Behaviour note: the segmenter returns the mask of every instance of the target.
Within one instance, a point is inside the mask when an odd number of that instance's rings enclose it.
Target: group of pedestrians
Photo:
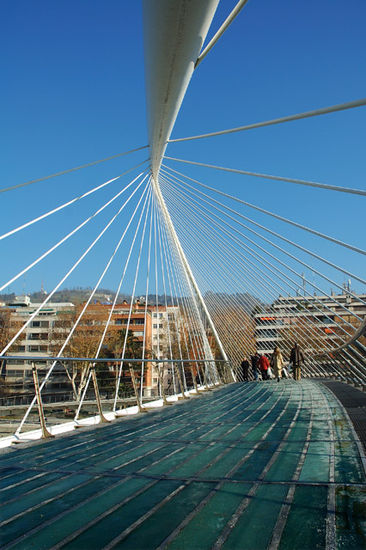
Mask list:
[[[252,373],[254,380],[258,380],[260,374],[263,380],[267,380],[273,377],[279,382],[282,377],[288,377],[288,373],[285,364],[284,359],[279,347],[276,347],[273,352],[270,358],[264,354],[260,355],[258,352],[250,357],[251,361]],[[300,380],[301,376],[301,368],[304,362],[304,355],[299,345],[295,343],[290,353],[289,365],[292,365],[292,372],[294,380]],[[248,359],[246,356],[241,363],[243,377],[244,381],[249,381],[250,377],[249,371],[250,369],[250,364]]]

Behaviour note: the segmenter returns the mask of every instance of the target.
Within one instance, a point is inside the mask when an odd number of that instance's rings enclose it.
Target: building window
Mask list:
[[[28,350],[31,352],[36,352],[40,351],[40,346],[33,345],[29,345],[31,346],[28,346]]]

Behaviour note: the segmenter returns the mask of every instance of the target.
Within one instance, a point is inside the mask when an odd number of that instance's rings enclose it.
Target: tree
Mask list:
[[[92,358],[96,356],[99,344],[102,338],[104,329],[101,319],[95,318],[95,315],[90,312],[85,312],[80,323],[77,326],[67,344],[64,348],[62,354],[68,357],[79,357]],[[61,312],[54,324],[50,337],[50,350],[57,356],[62,346],[76,322],[78,317],[78,311]],[[86,384],[90,369],[91,363],[87,361],[83,362],[76,361],[64,363],[65,370],[72,387],[75,399],[80,400],[81,394]]]
[[[83,357],[92,359],[96,356],[115,359],[121,357],[127,330],[111,323],[105,332],[105,328],[109,315],[108,309],[102,310],[93,309],[84,313],[63,351],[63,355],[70,357]],[[78,310],[73,312],[61,313],[55,323],[50,337],[52,352],[57,355],[79,316]],[[92,361],[77,361],[65,363],[65,369],[76,399],[79,400],[87,382]],[[127,336],[124,358],[129,359],[137,359],[142,357],[142,342],[129,330]],[[110,383],[111,375],[110,362],[102,363],[97,362],[96,367],[97,376],[106,388]],[[115,386],[118,375],[118,362],[114,361]],[[134,369],[140,370],[140,365],[133,362]],[[149,357],[149,350],[145,349],[145,356]]]
[[[0,350],[2,350],[8,343],[10,341],[12,332],[11,327],[11,309],[5,309],[0,312]]]
[[[17,320],[12,319],[12,309],[5,309],[0,312],[0,351],[5,348],[12,338],[23,324],[23,321]],[[5,361],[0,361],[0,375],[5,378],[5,366],[6,362]],[[8,354],[13,351],[17,351],[18,346],[16,341],[7,351]]]

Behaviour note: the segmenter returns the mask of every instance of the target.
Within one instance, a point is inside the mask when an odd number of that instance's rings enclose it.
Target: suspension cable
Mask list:
[[[286,275],[280,270],[274,266],[273,265],[271,262],[270,265],[271,265],[277,270],[284,275],[285,275],[285,277],[293,282],[296,282],[294,281]],[[258,255],[258,254],[249,247],[246,246],[248,245],[245,245],[239,241],[240,246],[245,246],[246,250],[248,248],[254,252],[257,257]],[[345,323],[348,324],[351,328],[355,328],[347,322]],[[268,268],[266,269],[271,269],[267,266],[269,265],[263,264]],[[226,233],[228,233],[226,232],[228,231],[220,229],[223,231]],[[323,306],[324,308],[324,304],[320,304]],[[203,215],[206,217],[206,216],[204,213]],[[268,252],[264,250],[267,254]],[[259,255],[260,258],[262,256],[260,255]],[[352,311],[351,314],[353,314],[354,315]],[[235,240],[237,241],[236,237]],[[347,335],[349,334],[347,333],[346,333]],[[251,254],[250,251],[249,253]],[[217,225],[216,223],[215,225]],[[332,311],[331,309],[330,311]],[[342,328],[341,326],[340,328]],[[342,330],[344,330],[343,328]],[[345,330],[344,332],[346,332]]]
[[[77,197],[53,209],[42,215],[35,218],[0,236],[0,240],[1,240],[10,236],[25,228],[30,226],[40,221],[74,203],[86,197],[103,188],[113,182],[147,162],[148,158],[142,162],[127,170],[118,176],[109,180]]]
[[[82,261],[109,228],[115,220],[125,207],[131,198],[131,195],[128,200],[121,206],[117,212],[104,227],[98,235],[87,248],[78,259],[61,279],[54,288],[51,292],[39,306],[30,316],[28,319],[16,334],[0,353],[2,356],[10,347],[27,326],[31,323],[34,318],[45,305],[51,298],[64,282]]]
[[[246,175],[261,178],[277,181],[279,181],[313,187],[327,190],[331,190],[346,193],[366,196],[366,190],[343,187],[306,180],[272,175],[247,171],[239,169],[230,168],[204,163],[167,156],[163,157],[167,159],[187,164],[205,167],[223,171]]]
[[[164,239],[162,234],[161,221],[159,216],[159,229],[160,241],[159,241],[162,245],[168,277],[169,283],[169,287],[174,290],[174,295],[175,293],[177,307],[179,308],[179,311],[185,312],[185,304],[183,300],[183,296],[182,291],[180,291],[181,297],[180,299],[181,305],[179,305],[178,291],[177,288],[179,285],[176,281],[174,277],[173,269],[171,263],[171,259],[167,252]],[[189,347],[187,339],[186,331],[183,329],[183,336],[187,354],[187,359],[189,359]],[[197,356],[195,352],[195,349],[191,346],[192,353],[193,357],[197,360]],[[179,347],[181,356],[182,358],[181,346]],[[190,332],[188,337],[191,337]],[[197,369],[198,374],[200,369]],[[177,333],[180,334],[180,332]]]
[[[342,286],[321,272],[317,270],[307,263],[301,260],[299,257],[292,254],[261,234],[236,219],[225,212],[227,210],[234,213],[237,216],[247,218],[239,213],[215,200],[198,190],[192,191],[193,187],[189,186],[190,190],[186,190],[190,194],[199,198],[200,200],[226,216],[242,227],[243,227],[275,248],[302,265],[343,291],[344,290]],[[187,186],[181,179],[174,177],[174,185],[185,189]],[[366,305],[365,301],[351,291],[348,291],[350,295],[357,299],[362,303]],[[200,195],[210,198],[210,201],[203,199]],[[184,183],[184,187],[175,181],[177,180]],[[226,210],[217,207],[216,204],[219,204]],[[167,171],[163,170],[164,174]],[[216,203],[212,204],[212,202]]]
[[[76,233],[83,227],[93,219],[101,212],[111,204],[121,195],[143,175],[143,171],[139,175],[120,191],[116,194],[108,201],[101,207],[95,211],[92,215],[85,219],[82,223],[77,226],[54,245],[42,254],[35,260],[17,274],[0,286],[0,291],[7,287],[20,277],[27,272],[60,246]]]
[[[278,233],[273,231],[266,227],[241,214],[237,213],[236,211],[232,210],[234,212],[239,216],[260,228],[270,233],[284,241],[290,244],[314,257],[319,260],[353,278],[366,285],[366,280],[361,278],[345,269],[325,259],[311,251]],[[237,202],[247,204],[240,199],[211,187],[185,175],[171,168],[168,169],[203,187]],[[211,198],[211,200],[217,203],[227,209],[230,210],[230,209],[221,203]],[[186,183],[185,183],[189,187],[193,187]],[[200,193],[204,194],[197,190]]]
[[[149,144],[141,147],[137,148],[102,159],[85,164],[62,171],[43,177],[35,179],[19,184],[5,188],[0,189],[0,193],[9,191],[26,186],[31,184],[36,183],[43,181],[72,172],[104,162],[136,152],[149,147]]]
[[[169,321],[168,318],[168,308],[167,299],[166,284],[162,258],[161,247],[161,243],[159,243],[160,253],[160,259],[162,279],[163,286],[164,300],[165,307],[167,318],[167,328],[168,344],[170,359],[173,360],[172,341]],[[174,364],[172,366],[173,381],[174,393],[177,394],[177,388],[176,384]],[[160,325],[159,320],[157,320],[157,329],[160,333]],[[160,238],[160,234],[158,230],[158,235]],[[155,203],[156,205],[156,200]]]
[[[188,282],[188,287],[190,291],[191,297],[191,301],[189,306],[188,304],[188,309],[191,309],[192,315],[192,326],[196,325],[197,329],[193,330],[193,339],[197,340],[197,335],[199,335],[201,339],[201,343],[197,342],[196,343],[201,349],[202,357],[204,357],[211,354],[211,350],[209,346],[207,338],[197,307],[194,295],[192,289],[189,285],[189,279]],[[179,261],[178,260],[178,265],[181,269],[183,271],[185,280],[187,279],[187,275],[184,270]],[[194,307],[194,313],[192,312],[192,304]],[[215,376],[217,380],[217,374],[215,371]],[[196,319],[195,320],[193,325],[193,318]],[[191,330],[188,334],[190,335]],[[188,317],[189,320],[189,314]]]
[[[303,119],[349,109],[364,106],[366,105],[366,97],[358,100],[343,103],[327,107],[278,118],[256,123],[223,130],[204,134],[181,138],[169,139],[167,143],[186,141],[211,137],[232,133],[249,130],[272,125]]]
[[[213,213],[205,207],[200,206],[206,211],[232,229],[248,240],[273,258],[313,287],[317,290],[321,292],[331,300],[335,302],[346,311],[357,318],[360,322],[363,320],[333,297],[328,294],[321,289],[319,287],[291,268],[286,264],[271,254],[265,249],[256,243],[237,229],[232,226]],[[269,240],[268,239],[264,239],[272,245],[297,261],[308,267],[313,271],[328,281],[340,288],[342,287],[321,273],[300,261],[300,260]],[[229,218],[239,225],[245,227],[246,226],[214,205],[212,205],[205,200],[201,199],[204,203],[210,204],[211,207],[225,214]],[[190,200],[198,205],[199,203],[188,195]],[[180,184],[174,182],[178,187],[183,188]],[[180,192],[187,196],[186,191],[180,191]],[[252,231],[256,234],[256,232]]]
[[[250,247],[249,247],[234,237],[232,237],[228,231],[224,229],[220,229],[226,234],[229,234],[231,238],[233,238],[235,242],[238,242],[240,246],[244,247],[245,249],[250,251],[248,253],[252,256],[256,257],[258,261],[269,270],[273,272],[273,270],[268,266],[271,266],[277,271],[283,275],[284,277],[292,282],[296,285],[296,282],[273,264],[264,258]],[[356,328],[345,320],[342,321],[353,329]],[[333,312],[332,310],[323,304],[324,303],[319,302],[321,306],[326,308]],[[341,325],[338,325],[340,329],[344,331],[349,337],[349,334],[345,331]],[[266,253],[273,257],[272,255],[267,252],[267,251],[263,249]],[[294,289],[297,287],[289,285]],[[207,217],[206,214],[201,214],[205,217]],[[240,261],[240,256],[238,256],[238,260]],[[273,258],[279,261],[276,257]],[[218,224],[214,221],[215,225]],[[314,308],[314,303],[312,303],[312,304]],[[258,259],[259,257],[263,260]],[[287,268],[286,264],[284,264]],[[350,314],[354,315],[353,313]]]
[[[168,234],[168,230],[165,224],[162,226],[163,244],[165,250],[169,251],[169,258],[170,268],[172,272],[174,271],[176,281],[181,297],[181,301],[185,314],[185,319],[191,322],[192,327],[195,326],[194,321],[195,315],[192,310],[191,301],[194,300],[192,290],[181,262],[181,258],[175,248],[172,248],[172,243],[169,244]],[[201,358],[205,357],[203,349],[203,345],[197,338],[198,331],[194,330],[193,331],[188,329],[188,336],[190,343],[193,356],[197,361],[198,357],[197,353],[201,353]],[[190,302],[184,295],[183,286],[186,286],[192,297]],[[199,365],[196,363],[198,374],[199,372]],[[193,344],[193,338],[196,342],[196,345]],[[172,258],[174,253],[176,261]],[[202,384],[201,378],[199,373],[200,383]]]
[[[117,251],[115,250],[107,263],[83,308],[66,339],[59,352],[62,353],[69,341],[73,333],[78,325],[90,302],[105,275],[108,270]],[[39,312],[49,300],[57,289],[61,285],[77,264],[74,265],[65,277],[60,282],[55,289],[51,292],[40,306],[21,329],[11,342],[3,350],[0,355],[3,355],[16,339],[19,335]],[[35,395],[15,433],[16,437],[19,434],[36,401],[36,397]],[[54,361],[47,373],[40,386],[40,392],[42,390],[51,375],[54,368],[58,361]],[[96,239],[89,248],[90,249],[95,245]],[[109,222],[109,226],[113,222],[116,216]],[[78,261],[80,263],[83,257],[80,257]],[[105,226],[105,230],[109,227]],[[144,181],[147,176],[145,176]],[[137,189],[133,192],[135,193]],[[102,236],[101,232],[100,236]]]
[[[170,293],[173,310],[176,337],[178,348],[180,360],[183,360],[183,356],[182,352],[181,341],[176,312],[177,307],[175,302],[173,290],[172,283],[168,267],[167,256],[166,258],[165,248],[163,251],[162,243],[162,239],[160,223],[160,218],[159,220],[159,243],[160,259],[162,270],[165,269],[167,275],[167,279]],[[185,370],[183,367],[183,379],[186,391],[188,391],[185,374]],[[157,205],[155,202],[155,222],[157,217]],[[169,315],[167,311],[167,318],[169,324]]]
[[[141,376],[140,383],[140,396],[141,402],[143,397],[143,389],[144,371],[145,363],[144,363],[146,348],[147,320],[148,297],[149,291],[150,274],[151,256],[152,230],[152,225],[154,213],[154,202],[152,202],[150,213],[149,235],[148,240],[148,256],[147,260],[146,283],[145,297],[144,320],[143,345],[142,350]]]
[[[218,246],[217,254],[219,254],[219,252],[220,248]],[[267,286],[268,288],[268,281],[264,281]],[[237,262],[238,260],[240,264],[240,258],[237,258]],[[278,283],[274,283],[277,285],[278,287]]]
[[[130,305],[128,316],[128,318],[124,340],[122,353],[121,354],[121,359],[116,387],[114,402],[113,407],[113,411],[117,410],[116,409],[117,403],[119,390],[126,350],[128,335],[131,319],[134,297],[135,299],[135,294],[141,259],[143,246],[145,238],[146,227],[147,223],[148,215],[151,207],[152,193],[151,183],[150,185],[148,203],[147,205],[142,232],[135,273]]]
[[[125,263],[123,271],[116,291],[114,297],[111,309],[99,343],[95,357],[98,358],[106,336],[107,331],[110,325],[112,316],[117,302],[126,273],[130,260],[134,244],[136,239],[143,215],[148,196],[147,191],[150,185],[150,180],[149,180],[131,216],[127,225],[117,246],[119,247],[122,242],[132,223],[140,206],[143,199],[144,199],[144,203],[141,212]],[[77,421],[88,387],[91,378],[89,377],[80,400],[79,405],[73,421]],[[62,353],[63,349],[58,352]],[[100,283],[98,280],[98,287]],[[70,339],[71,335],[67,338]],[[74,327],[72,332],[75,330]]]

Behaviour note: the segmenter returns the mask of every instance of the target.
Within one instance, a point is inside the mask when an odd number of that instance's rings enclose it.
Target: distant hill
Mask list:
[[[83,288],[78,287],[71,289],[63,289],[58,291],[52,296],[51,301],[56,303],[63,302],[70,302],[76,305],[87,301],[92,290],[90,287]],[[115,291],[108,289],[99,289],[93,296],[92,302],[108,303],[112,303],[115,295]],[[48,294],[43,291],[40,291],[27,294],[33,303],[38,303],[43,301]],[[0,302],[4,302],[6,303],[13,302],[16,296],[15,292],[7,294],[0,294]],[[158,304],[165,304],[165,298],[168,305],[172,305],[173,300],[170,296],[158,295]],[[121,293],[118,297],[118,303],[120,303],[124,300],[130,301],[131,296],[127,294]],[[156,294],[148,294],[148,303],[156,303]],[[139,295],[134,298],[138,299],[143,302],[145,298]]]
[[[85,302],[89,297],[92,290],[91,288],[82,288],[78,287],[71,289],[63,289],[56,292],[51,299],[52,302],[71,302],[75,304],[79,304]],[[100,289],[93,295],[93,301],[95,300],[103,303],[107,303],[113,301],[115,292],[108,289]],[[37,292],[29,293],[28,295],[33,303],[38,303],[43,301],[48,294],[44,292],[39,291]],[[16,295],[14,293],[10,294],[0,294],[0,301],[7,302],[14,301]],[[125,294],[120,294],[118,301],[129,300],[130,296]]]
[[[223,304],[228,303],[233,299],[238,303],[240,303],[247,312],[250,313],[257,309],[259,304],[268,307],[262,302],[249,293],[237,293],[233,294],[219,293],[208,291],[205,295],[215,299]],[[56,292],[51,299],[52,302],[70,302],[77,305],[88,300],[92,289],[87,287],[85,288],[78,287],[71,289],[63,289]],[[111,303],[114,299],[115,291],[108,289],[100,289],[93,295],[92,303],[96,302],[105,303]],[[45,292],[38,291],[28,294],[32,303],[38,303],[43,301],[47,295]],[[164,305],[166,300],[168,306],[176,303],[171,296],[158,295],[158,303]],[[10,294],[0,294],[0,302],[13,302],[16,295],[12,293]],[[118,304],[125,300],[130,301],[131,296],[127,294],[120,294],[118,298]],[[148,294],[148,303],[156,303],[156,294]],[[142,302],[144,302],[144,296],[135,296]]]
[[[256,311],[268,308],[268,304],[266,304],[258,298],[247,292],[243,293],[220,293],[209,291],[207,291],[204,296],[204,299],[206,296],[219,302],[222,304],[229,304],[233,302],[240,304],[243,308],[248,314],[252,314]]]

